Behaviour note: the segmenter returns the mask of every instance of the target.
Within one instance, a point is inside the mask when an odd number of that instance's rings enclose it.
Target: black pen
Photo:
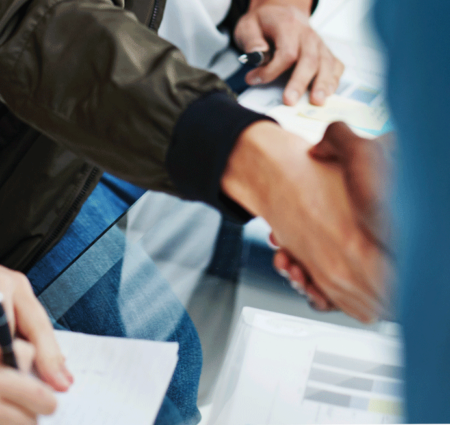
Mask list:
[[[18,369],[16,358],[13,349],[13,343],[11,333],[9,327],[8,321],[3,305],[4,296],[0,291],[0,345],[2,352],[2,360],[3,364],[11,367],[15,369]]]
[[[268,50],[270,51],[258,51],[247,53],[242,55],[238,57],[239,63],[252,65],[257,67],[263,65],[267,63],[272,59],[273,55],[273,50]]]

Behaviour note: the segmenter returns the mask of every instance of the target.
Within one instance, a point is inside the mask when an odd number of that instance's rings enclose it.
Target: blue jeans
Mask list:
[[[138,243],[131,245],[117,225],[113,226],[71,265],[60,274],[63,269],[109,225],[144,191],[129,186],[126,197],[121,194],[117,187],[128,185],[117,180],[117,186],[113,188],[116,178],[106,175],[83,207],[79,215],[58,245],[28,273],[34,290],[56,327],[90,334],[138,338],[163,341],[177,341],[179,345],[179,360],[167,393],[156,421],[157,425],[176,424],[194,424],[199,421],[200,415],[196,406],[198,386],[202,363],[202,355],[200,343],[196,330],[184,308],[172,292],[168,283],[159,273],[155,265]]]

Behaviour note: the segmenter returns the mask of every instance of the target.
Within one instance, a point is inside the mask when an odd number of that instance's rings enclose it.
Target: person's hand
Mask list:
[[[309,25],[310,1],[300,0],[252,0],[247,13],[241,17],[235,29],[234,36],[237,44],[244,52],[249,53],[255,51],[268,51],[273,45],[274,55],[270,62],[249,72],[246,77],[246,82],[251,85],[264,84],[272,81],[289,69],[293,67],[293,71],[283,95],[284,103],[291,106],[295,104],[307,89],[312,81],[310,100],[312,104],[323,105],[327,97],[336,91],[345,66],[333,55],[318,35]]]
[[[393,256],[391,220],[388,206],[389,190],[393,182],[393,168],[392,161],[394,146],[392,134],[388,134],[373,140],[363,139],[354,134],[349,127],[342,123],[333,123],[327,130],[322,141],[310,150],[310,154],[318,160],[336,162],[342,167],[348,193],[354,207],[354,214],[361,228],[369,239],[373,240],[382,250]],[[314,307],[323,311],[330,310],[334,307],[327,298],[314,284],[300,263],[295,260],[285,249],[281,248],[274,254],[273,264],[276,269],[290,280],[293,287],[301,292],[306,292]],[[272,245],[278,245],[272,234],[271,241]]]
[[[309,153],[310,145],[301,138],[283,130],[276,124],[268,122],[257,122],[248,127],[241,133],[231,154],[221,181],[224,192],[253,214],[262,216],[271,225],[276,239],[292,257],[299,261],[322,293],[337,307],[363,322],[368,322],[377,318],[382,308],[385,293],[383,283],[387,260],[376,244],[361,230],[353,211],[353,207],[347,192],[343,172],[339,165],[331,162],[320,162],[312,158]]]
[[[54,331],[46,312],[34,294],[31,286],[26,276],[18,272],[0,266],[0,290],[3,294],[4,298],[3,304],[13,336],[16,332],[22,338],[32,344],[35,350],[35,365],[41,379],[58,391],[66,391],[73,382],[73,377],[65,366],[65,361],[55,337]]]
[[[272,232],[269,236],[269,245],[276,251],[273,258],[273,265],[280,275],[289,280],[290,286],[301,295],[306,296],[309,304],[312,308],[318,311],[324,312],[334,311],[338,309],[317,286],[300,262],[290,255],[287,251],[280,247]]]
[[[37,415],[47,415],[54,412],[56,408],[56,399],[50,386],[39,380],[29,375],[30,370],[34,360],[35,352],[33,345],[21,340],[14,340],[14,349],[20,370],[18,371],[6,366],[0,366],[0,423],[3,425],[28,425],[37,424]]]
[[[336,122],[329,125],[322,140],[310,149],[310,155],[315,159],[322,162],[334,163],[340,166],[344,173],[345,182],[348,194],[351,200],[358,223],[368,238],[372,239],[382,249],[392,255],[394,239],[389,203],[392,188],[394,183],[394,170],[395,142],[393,133],[389,133],[374,139],[367,139],[359,137],[344,122]]]

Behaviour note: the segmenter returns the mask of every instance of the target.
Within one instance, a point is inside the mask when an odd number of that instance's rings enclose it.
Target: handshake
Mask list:
[[[255,215],[262,216],[272,227],[271,242],[281,247],[274,256],[274,266],[282,274],[289,278],[293,288],[306,293],[313,307],[324,311],[338,309],[363,322],[372,322],[389,310],[390,292],[394,277],[393,232],[389,209],[389,190],[393,183],[391,156],[393,145],[389,135],[373,140],[360,138],[343,123],[337,122],[329,126],[321,142],[312,148],[302,139],[269,122],[257,122],[242,133],[232,153],[222,179],[223,191]]]

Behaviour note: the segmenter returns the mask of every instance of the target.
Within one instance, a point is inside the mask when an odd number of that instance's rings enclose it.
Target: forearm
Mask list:
[[[271,223],[275,208],[278,208],[284,196],[289,196],[285,182],[291,178],[289,170],[297,171],[301,162],[300,158],[306,158],[306,154],[310,146],[307,142],[285,131],[275,123],[267,122],[259,122],[250,126],[241,133],[229,158],[221,182],[224,193],[254,215],[263,217]]]

